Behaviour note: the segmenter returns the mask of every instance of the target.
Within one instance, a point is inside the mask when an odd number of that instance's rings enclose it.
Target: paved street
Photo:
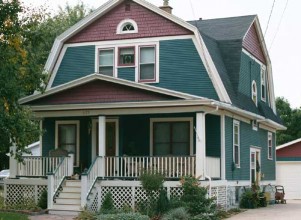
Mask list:
[[[264,208],[248,210],[244,212],[229,218],[229,220],[242,220],[240,219],[247,220],[297,220],[301,219],[301,200],[289,200],[288,199],[287,204],[281,204],[269,205],[268,207]]]

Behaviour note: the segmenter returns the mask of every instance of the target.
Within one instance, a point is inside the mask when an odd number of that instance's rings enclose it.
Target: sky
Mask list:
[[[206,19],[258,14],[260,23],[264,34],[266,31],[265,40],[272,64],[275,95],[277,97],[283,97],[287,99],[293,108],[297,108],[301,107],[301,69],[299,66],[301,62],[301,43],[299,43],[301,38],[301,0],[170,0],[169,3],[173,8],[173,14],[184,20]],[[26,5],[30,5],[38,6],[42,4],[47,4],[52,10],[57,10],[59,5],[64,7],[67,2],[71,5],[77,4],[79,0],[23,0]],[[84,4],[95,9],[103,4],[108,0],[83,0]],[[163,0],[146,0],[157,6],[163,5]]]

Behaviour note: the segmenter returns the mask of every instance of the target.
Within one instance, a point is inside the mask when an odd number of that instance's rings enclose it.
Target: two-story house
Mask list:
[[[49,81],[45,93],[31,95],[20,100],[21,104],[29,106],[41,122],[41,129],[45,131],[40,141],[43,157],[37,158],[26,157],[24,164],[16,165],[15,177],[45,176],[49,170],[53,173],[48,175],[48,205],[51,210],[79,210],[81,206],[87,205],[89,209],[97,210],[106,192],[112,191],[116,206],[121,207],[126,203],[134,207],[137,201],[141,201],[145,195],[141,189],[138,179],[143,170],[154,170],[164,173],[167,179],[166,184],[169,195],[180,193],[177,187],[180,176],[198,176],[204,185],[209,185],[209,193],[216,196],[220,205],[229,206],[241,186],[249,186],[256,182],[260,184],[275,184],[275,131],[283,128],[276,112],[271,62],[266,47],[257,15],[185,22],[171,13],[172,8],[165,2],[164,6],[159,8],[143,0],[111,0],[59,36],[55,41],[45,67],[49,75]],[[50,152],[60,152],[54,150],[59,149],[63,152],[73,153],[71,157],[49,157]],[[67,179],[74,172],[82,174],[78,184]],[[77,187],[77,195],[67,194]]]

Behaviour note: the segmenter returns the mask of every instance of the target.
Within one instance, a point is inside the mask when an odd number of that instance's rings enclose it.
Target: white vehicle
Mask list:
[[[10,173],[9,174],[9,170],[4,170],[0,171],[0,185],[4,183],[4,179],[7,179],[8,178]]]

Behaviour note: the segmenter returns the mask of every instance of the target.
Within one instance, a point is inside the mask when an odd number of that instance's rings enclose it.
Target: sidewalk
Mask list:
[[[281,204],[269,205],[268,207],[256,209],[251,209],[231,217],[227,219],[232,220],[276,220],[297,220],[301,219],[301,200],[287,200],[287,204]]]
[[[72,220],[77,216],[68,216],[58,215],[42,214],[44,215],[30,216],[29,215],[29,219],[32,220]]]

